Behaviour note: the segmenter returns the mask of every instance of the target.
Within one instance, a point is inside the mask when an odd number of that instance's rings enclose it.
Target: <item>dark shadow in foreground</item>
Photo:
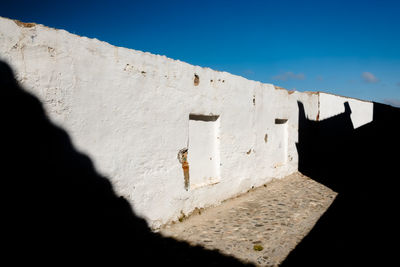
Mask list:
[[[400,146],[400,134],[399,130],[400,116],[400,109],[377,103],[373,103],[373,121],[354,130],[351,118],[351,110],[349,104],[345,102],[345,112],[336,116],[320,121],[313,121],[306,118],[303,105],[299,101],[299,141],[297,145],[299,156],[299,171],[313,179],[327,186],[338,193],[337,198],[311,231],[291,253],[282,265],[287,266],[359,266],[376,264],[380,266],[385,263],[397,262],[398,212],[398,192],[397,181],[400,176],[398,171]]]
[[[2,133],[1,148],[3,156],[2,169],[2,191],[3,201],[2,220],[3,224],[2,253],[14,265],[22,263],[34,266],[51,265],[88,263],[92,264],[105,263],[136,265],[183,266],[216,266],[227,265],[231,266],[244,265],[237,260],[214,251],[207,250],[199,246],[194,247],[182,242],[151,232],[144,220],[136,216],[125,199],[116,195],[109,181],[96,172],[89,158],[75,150],[66,132],[50,122],[37,98],[22,90],[14,79],[11,69],[5,63],[0,62],[1,122]]]

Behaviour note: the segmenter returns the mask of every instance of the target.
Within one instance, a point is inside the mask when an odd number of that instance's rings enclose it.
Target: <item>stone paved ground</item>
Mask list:
[[[318,219],[323,214],[333,201],[337,194],[328,188],[299,173],[296,173],[282,179],[276,179],[264,185],[238,197],[226,201],[216,207],[209,208],[180,222],[166,226],[160,230],[162,234],[168,236],[194,244],[203,246],[210,249],[217,249],[222,253],[234,256],[242,261],[264,266],[272,266],[277,265],[283,261],[289,253],[313,227]]]

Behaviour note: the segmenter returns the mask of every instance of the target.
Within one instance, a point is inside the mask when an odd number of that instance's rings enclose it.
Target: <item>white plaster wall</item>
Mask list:
[[[297,102],[301,102],[304,106],[307,117],[312,120],[315,120],[318,114],[318,93],[312,93],[289,92],[285,90],[270,90],[275,87],[268,85],[262,85],[262,89],[256,93],[256,122],[254,127],[256,134],[256,153],[254,153],[256,165],[254,176],[256,180],[255,184],[260,185],[257,181],[263,180],[263,175],[268,174],[268,177],[283,177],[289,173],[297,171],[298,165],[298,155],[296,145],[298,141],[298,106]],[[276,147],[275,143],[282,137],[278,135],[281,125],[275,124],[275,119],[287,119],[286,126],[288,130],[288,138],[287,165],[276,164],[282,161],[276,157],[276,151],[271,147]],[[266,144],[265,141],[265,134],[269,136]]]
[[[318,112],[318,94],[293,92],[278,90],[272,85],[248,80],[242,77],[195,66],[161,56],[113,46],[107,43],[39,25],[28,27],[19,26],[12,20],[0,18],[0,58],[10,63],[16,72],[18,79],[27,90],[39,97],[53,121],[67,130],[77,148],[91,157],[98,171],[110,178],[117,192],[129,200],[137,213],[145,218],[151,227],[156,228],[198,208],[217,204],[228,198],[247,191],[253,186],[260,186],[275,177],[283,177],[297,170],[298,158],[295,145],[298,135],[298,101],[303,102],[308,118],[316,119]],[[178,151],[187,146],[190,113],[219,115],[220,183],[186,191],[181,164],[177,160]],[[286,165],[276,166],[272,147],[277,138],[275,118],[288,119],[288,159]],[[194,85],[194,73],[200,77],[199,86]],[[268,133],[268,142],[263,140]]]
[[[348,101],[351,111],[351,118],[354,129],[373,121],[373,103],[371,102],[356,99],[340,96],[323,93],[319,93],[320,108],[320,115],[319,119],[322,120],[339,114],[345,111],[344,103]]]

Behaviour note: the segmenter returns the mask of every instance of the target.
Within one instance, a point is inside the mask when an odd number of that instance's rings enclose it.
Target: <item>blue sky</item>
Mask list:
[[[53,1],[27,1],[19,0],[1,4],[0,16],[16,19],[26,22],[34,22],[56,28],[60,28],[79,35],[96,38],[116,45],[163,55],[192,64],[228,72],[251,79],[301,91],[322,91],[400,106],[400,1],[367,1],[336,0],[302,1],[269,0],[261,1],[247,0],[241,1],[209,0],[127,1]]]

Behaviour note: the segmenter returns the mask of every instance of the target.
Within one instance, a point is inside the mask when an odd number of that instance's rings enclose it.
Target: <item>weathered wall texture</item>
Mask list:
[[[296,171],[298,166],[298,157],[295,144],[298,137],[298,100],[303,103],[308,117],[315,120],[319,114],[318,106],[332,96],[324,95],[320,101],[318,93],[300,93],[277,89],[272,84],[264,84],[226,73],[191,65],[165,57],[114,46],[96,39],[90,39],[40,25],[18,23],[12,20],[0,18],[0,58],[11,64],[20,83],[43,102],[50,118],[67,130],[77,148],[90,156],[99,171],[110,178],[118,193],[130,200],[136,212],[147,220],[151,227],[156,228],[198,208],[217,204],[226,199],[268,182],[274,177],[280,178]],[[189,148],[187,158],[189,173],[194,178],[186,186],[181,162],[177,158],[179,150]],[[340,110],[343,102],[333,109],[321,109],[321,117],[327,117]],[[366,122],[353,110],[358,124]],[[208,156],[201,158],[202,153]]]

